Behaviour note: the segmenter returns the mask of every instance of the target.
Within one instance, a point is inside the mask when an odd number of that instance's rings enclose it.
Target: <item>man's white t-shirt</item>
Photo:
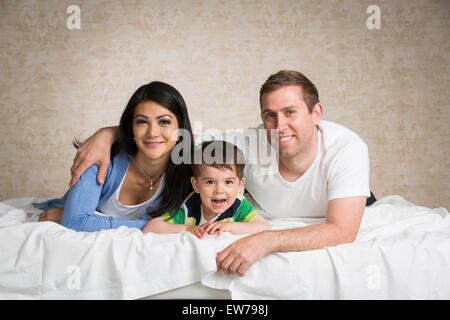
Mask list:
[[[369,158],[367,146],[359,136],[344,126],[323,120],[319,123],[318,138],[318,152],[313,163],[302,176],[293,182],[288,182],[280,175],[277,165],[272,163],[262,164],[255,161],[249,162],[246,155],[246,163],[244,171],[244,176],[246,180],[245,187],[257,204],[272,218],[310,217],[314,218],[325,217],[329,200],[341,198],[360,196],[370,197],[369,178]],[[261,125],[256,128],[249,128],[245,133],[228,134],[222,138],[237,145],[245,154],[249,142],[247,136],[257,134],[253,131],[265,128]],[[267,137],[258,142],[268,145]]]

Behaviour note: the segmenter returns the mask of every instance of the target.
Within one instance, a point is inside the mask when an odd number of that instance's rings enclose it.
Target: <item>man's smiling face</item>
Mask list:
[[[279,132],[273,136],[278,137],[279,149],[279,157],[287,159],[297,156],[308,150],[316,133],[316,125],[320,122],[321,118],[315,111],[315,106],[313,112],[310,113],[308,107],[303,98],[303,91],[301,86],[295,85],[288,85],[263,95],[261,101],[261,115],[264,126],[267,131],[267,136],[269,143],[272,143],[272,130],[276,130]]]

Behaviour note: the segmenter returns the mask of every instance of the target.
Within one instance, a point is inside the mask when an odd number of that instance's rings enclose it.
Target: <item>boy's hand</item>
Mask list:
[[[232,227],[233,223],[232,222],[216,221],[218,222],[213,222],[208,224],[205,228],[205,232],[206,232],[209,234],[211,234],[215,232],[218,232],[218,236],[219,238],[223,231],[224,232],[232,232]]]
[[[194,226],[190,226],[185,230],[187,231],[198,237],[200,239],[202,239],[205,235],[206,233],[203,226],[200,226],[196,225]]]

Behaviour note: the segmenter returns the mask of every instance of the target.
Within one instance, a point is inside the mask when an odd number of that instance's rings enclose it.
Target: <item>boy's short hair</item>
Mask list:
[[[206,141],[202,143],[200,148],[194,151],[191,159],[196,159],[194,153],[201,151],[201,163],[195,163],[195,161],[191,164],[193,175],[197,179],[200,175],[200,165],[205,165],[212,166],[216,168],[226,168],[232,170],[235,168],[236,174],[239,179],[243,179],[243,173],[245,165],[245,159],[243,154],[237,146],[228,142],[220,140],[214,140],[212,141]]]

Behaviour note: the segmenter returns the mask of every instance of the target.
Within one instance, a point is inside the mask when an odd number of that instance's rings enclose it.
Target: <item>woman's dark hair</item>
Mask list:
[[[181,135],[176,144],[183,143],[189,143],[190,145],[188,150],[192,150],[194,144],[191,126],[185,102],[182,96],[175,88],[168,84],[158,81],[154,81],[140,87],[131,97],[121,117],[118,132],[118,138],[111,148],[111,159],[120,152],[125,152],[131,155],[135,155],[138,149],[134,139],[133,128],[134,113],[137,106],[141,103],[149,101],[153,101],[163,106],[175,114],[178,122],[179,129],[186,129],[189,133],[189,141],[183,141]],[[190,179],[192,175],[192,170],[189,163],[174,164],[171,157],[169,163],[165,171],[165,184],[162,193],[162,200],[160,206],[148,214],[152,217],[157,217],[170,210],[179,207],[192,190]],[[80,140],[76,139],[73,143],[77,149],[81,143]],[[182,150],[179,156],[182,156]]]
[[[113,147],[134,156],[138,149],[134,139],[133,128],[134,113],[137,106],[141,103],[149,101],[153,101],[163,106],[175,114],[178,122],[179,129],[184,129],[188,131],[190,135],[190,141],[181,141],[181,136],[176,143],[190,143],[191,150],[193,147],[193,139],[191,126],[185,102],[182,96],[175,88],[168,84],[158,81],[154,81],[140,87],[131,97],[121,117],[119,126],[118,135],[117,147]],[[165,171],[165,183],[162,195],[162,201],[159,207],[155,210],[149,213],[151,217],[157,217],[170,210],[179,207],[192,190],[190,179],[192,175],[192,170],[189,163],[174,164],[171,157],[169,163]],[[112,154],[117,151],[112,149]]]

